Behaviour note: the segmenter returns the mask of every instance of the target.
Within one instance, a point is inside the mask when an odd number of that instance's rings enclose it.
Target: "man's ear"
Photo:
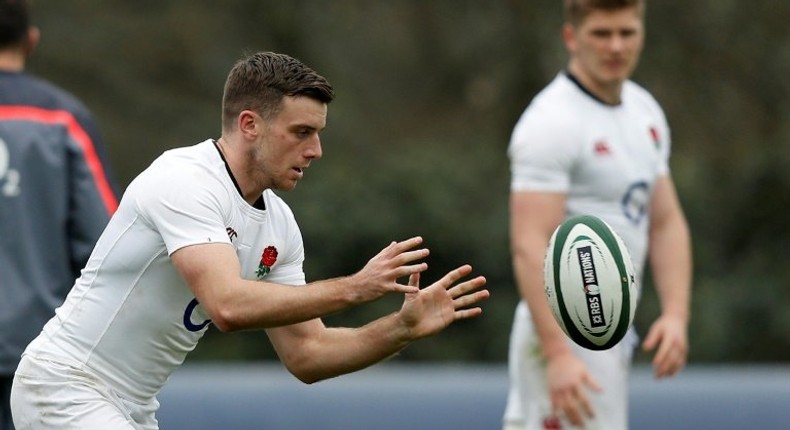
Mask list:
[[[259,126],[261,118],[258,114],[250,110],[245,110],[240,112],[237,118],[239,131],[242,135],[244,137],[248,139],[256,139],[259,133],[260,133]]]
[[[23,47],[26,58],[30,57],[37,46],[40,40],[40,31],[36,26],[31,26],[28,30],[26,39]]]
[[[562,28],[562,38],[568,52],[572,53],[576,50],[575,35],[576,30],[574,26],[569,23],[565,23]]]

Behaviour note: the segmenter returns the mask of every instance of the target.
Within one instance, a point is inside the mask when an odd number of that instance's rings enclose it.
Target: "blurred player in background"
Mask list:
[[[566,68],[532,101],[514,128],[509,149],[511,164],[511,241],[515,277],[521,297],[515,316],[509,352],[510,390],[503,424],[506,430],[566,429],[571,428],[622,430],[627,428],[628,373],[637,336],[632,332],[615,347],[605,351],[588,351],[568,340],[552,316],[544,293],[543,264],[546,247],[553,230],[567,217],[586,213],[600,217],[620,233],[629,249],[638,275],[642,277],[645,260],[649,258],[661,306],[661,316],[652,324],[642,347],[656,351],[653,362],[656,377],[672,376],[683,368],[687,359],[691,272],[690,234],[669,172],[670,136],[663,111],[651,95],[629,79],[636,66],[643,46],[645,4],[643,0],[564,0],[565,23],[561,32],[570,58]]]
[[[306,284],[303,270],[304,250],[300,230],[289,207],[273,192],[293,190],[312,162],[322,156],[321,132],[326,126],[328,104],[335,98],[328,81],[300,62],[283,54],[261,52],[240,60],[229,73],[223,95],[221,137],[165,152],[131,183],[77,283],[43,331],[26,349],[15,377],[11,398],[17,429],[157,429],[158,392],[212,323],[222,331],[264,329],[286,369],[306,384],[359,370],[392,356],[413,341],[439,332],[455,321],[480,315],[478,302],[488,297],[484,278],[479,276],[462,281],[473,269],[465,264],[426,288],[419,289],[419,276],[428,266],[422,261],[428,254],[419,237],[389,244],[354,275]],[[401,310],[358,328],[327,328],[319,317],[378,299],[387,293],[401,293],[405,297]]]
[[[9,398],[14,373],[23,350],[38,333],[63,300],[87,261],[93,247],[117,206],[117,193],[108,179],[108,168],[103,146],[88,110],[74,97],[50,83],[25,73],[25,66],[39,39],[39,30],[30,24],[28,0],[0,0],[0,429],[12,429]]]

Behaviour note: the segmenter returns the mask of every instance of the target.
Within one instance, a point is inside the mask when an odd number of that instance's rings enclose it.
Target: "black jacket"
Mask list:
[[[87,261],[95,243],[117,206],[117,192],[107,165],[103,146],[89,112],[76,98],[47,82],[27,74],[0,71],[0,375],[13,375],[23,349],[40,331],[46,321],[53,316],[55,307],[59,306]]]

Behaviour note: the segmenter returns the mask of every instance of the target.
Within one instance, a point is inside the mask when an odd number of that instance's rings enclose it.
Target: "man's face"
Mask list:
[[[639,7],[631,7],[613,11],[597,10],[588,15],[579,26],[566,25],[564,29],[564,39],[571,56],[569,68],[587,85],[605,88],[619,85],[629,78],[636,67],[643,46],[644,36],[643,20]]]
[[[254,177],[266,188],[288,191],[292,190],[303,176],[305,170],[313,159],[318,159],[323,155],[319,135],[326,125],[327,105],[312,98],[301,96],[294,97],[286,96],[283,100],[282,109],[275,117],[269,120],[258,118],[262,123],[262,132],[260,138],[252,148],[252,156],[255,161],[250,166],[255,170]]]

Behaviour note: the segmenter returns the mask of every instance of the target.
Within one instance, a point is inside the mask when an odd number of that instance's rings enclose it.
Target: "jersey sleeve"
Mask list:
[[[567,192],[570,187],[572,170],[577,152],[567,127],[538,108],[527,110],[514,128],[508,150],[511,173],[511,191]]]
[[[303,268],[304,258],[304,248],[301,233],[295,222],[289,232],[289,235],[287,251],[283,257],[281,263],[276,265],[270,276],[266,280],[286,285],[304,285],[306,280]]]
[[[133,190],[138,212],[161,236],[169,255],[181,248],[192,245],[207,243],[231,243],[226,231],[225,222],[225,209],[230,205],[227,193],[220,183],[209,173],[196,168],[183,169],[174,171],[166,166],[152,166],[135,186]]]
[[[639,104],[640,111],[649,117],[649,121],[653,142],[657,147],[659,159],[656,168],[656,175],[661,176],[670,175],[671,134],[667,118],[661,106],[654,96],[642,87],[630,81],[626,84],[635,96],[631,102]]]
[[[267,190],[267,207],[269,207],[270,214],[277,224],[283,226],[282,235],[284,243],[282,255],[278,256],[278,262],[265,280],[286,285],[302,285],[306,283],[306,279],[303,267],[305,256],[303,238],[300,229],[291,209],[278,197],[271,192]]]
[[[658,171],[658,175],[668,175],[670,170],[669,163],[671,152],[671,131],[664,113],[659,106],[658,110],[659,122],[658,126],[659,130],[659,136],[658,136],[660,148],[660,153],[662,162],[659,166]]]

